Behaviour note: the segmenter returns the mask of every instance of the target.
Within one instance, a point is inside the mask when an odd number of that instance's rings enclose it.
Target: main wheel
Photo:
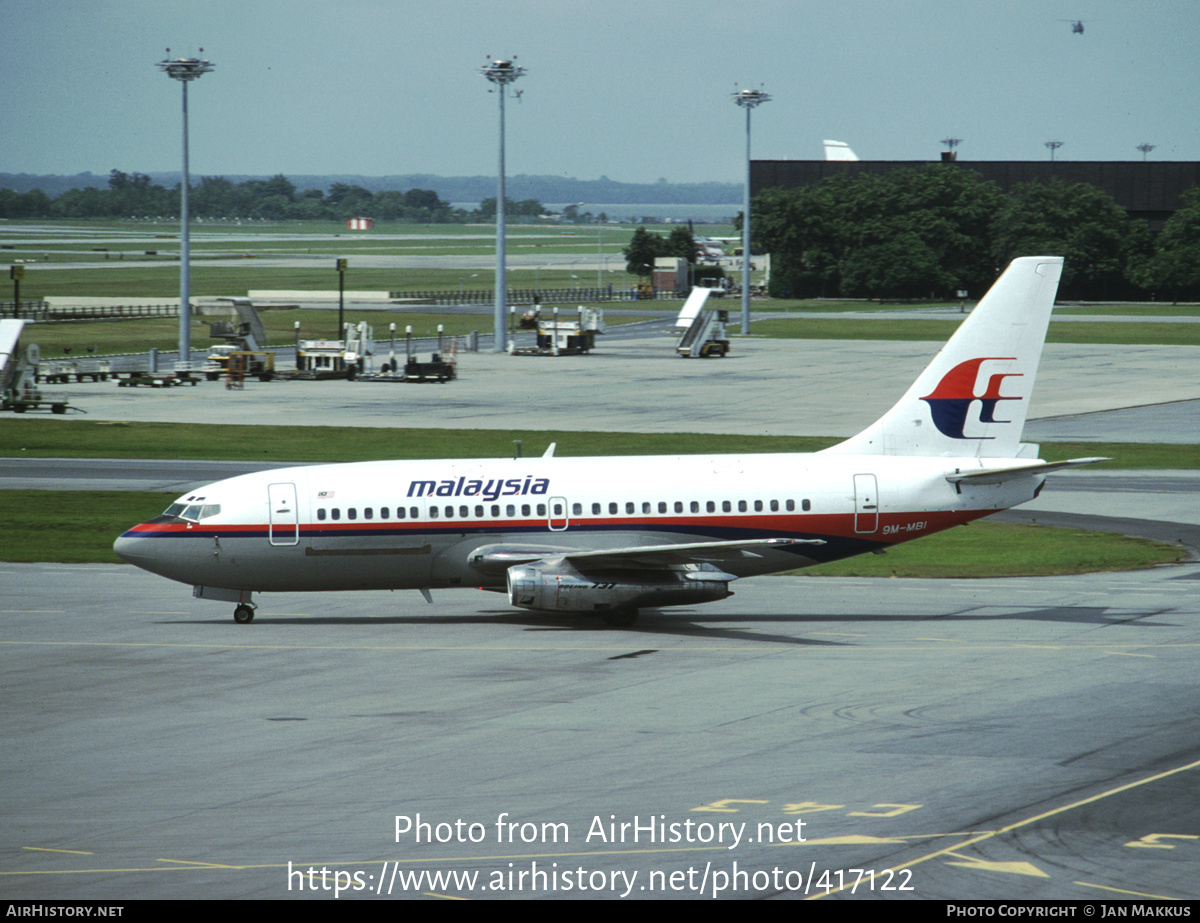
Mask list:
[[[242,604],[236,607],[234,613],[234,621],[240,624],[248,624],[254,619],[254,609],[248,605]]]

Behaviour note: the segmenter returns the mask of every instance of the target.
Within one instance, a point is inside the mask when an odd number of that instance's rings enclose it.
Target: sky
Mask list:
[[[958,137],[963,160],[1037,160],[1049,157],[1044,141],[1063,141],[1058,160],[1136,160],[1140,143],[1156,144],[1152,160],[1200,160],[1200,0],[554,0],[0,0],[0,172],[51,174],[172,171],[180,169],[181,90],[154,63],[169,56],[203,56],[216,68],[189,88],[191,175],[411,174],[496,175],[499,101],[478,71],[490,58],[515,58],[528,73],[515,85],[523,97],[507,100],[507,175],[538,174],[635,182],[741,182],[745,167],[745,116],[730,97],[738,87],[762,88],[773,98],[752,113],[754,159],[821,159],[824,137],[848,142],[863,160],[936,160],[942,138]],[[1073,19],[1084,20],[1085,34],[1072,33]]]

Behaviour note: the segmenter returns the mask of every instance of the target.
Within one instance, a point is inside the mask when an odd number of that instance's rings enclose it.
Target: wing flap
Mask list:
[[[757,539],[649,545],[600,550],[547,547],[493,545],[475,549],[470,558],[471,565],[482,571],[500,572],[514,565],[558,558],[592,567],[655,567],[699,563],[715,563],[753,556],[758,550],[777,549],[800,544],[826,544],[822,539],[769,538]]]

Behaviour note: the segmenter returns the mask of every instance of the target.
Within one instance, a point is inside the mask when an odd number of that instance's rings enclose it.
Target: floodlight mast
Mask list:
[[[190,368],[191,349],[190,334],[191,315],[190,296],[190,281],[189,184],[188,103],[188,83],[215,69],[211,62],[195,58],[169,58],[170,49],[166,48],[168,58],[156,63],[158,68],[182,84],[182,170],[181,193],[181,223],[179,352],[178,361],[183,364],[182,368]]]
[[[770,101],[771,96],[762,90],[745,89],[736,91],[731,96],[736,104],[746,110],[746,169],[743,202],[743,229],[741,335],[748,335],[750,327],[750,255],[751,133],[751,111],[760,104]]]
[[[525,74],[525,69],[517,65],[514,60],[493,60],[479,69],[479,73],[498,87],[499,105],[499,152],[496,212],[496,258],[494,324],[494,352],[503,352],[506,348],[505,321],[506,307],[506,262],[505,165],[505,99],[509,85]]]

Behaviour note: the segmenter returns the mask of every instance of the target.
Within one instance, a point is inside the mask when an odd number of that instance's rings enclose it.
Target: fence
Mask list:
[[[643,300],[636,289],[592,288],[543,289],[531,290],[508,290],[507,304],[514,306],[531,306],[537,303],[542,304],[580,302],[615,302]],[[408,291],[389,291],[389,299],[415,301],[439,306],[488,305],[495,303],[494,289],[452,291],[440,290]],[[649,298],[667,300],[683,297],[673,291],[655,291]]]
[[[39,323],[48,323],[103,319],[110,320],[155,317],[179,317],[179,303],[151,305],[50,306],[42,302],[22,302],[15,306],[12,302],[0,303],[0,317],[10,317],[29,320]]]

